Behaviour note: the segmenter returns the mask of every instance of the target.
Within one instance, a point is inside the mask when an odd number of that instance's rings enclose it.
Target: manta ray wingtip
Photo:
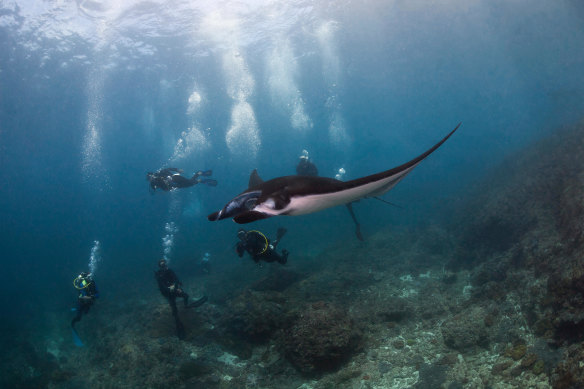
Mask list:
[[[457,131],[460,126],[461,126],[462,122],[459,122],[455,127],[448,135],[448,136],[452,135],[455,131]]]

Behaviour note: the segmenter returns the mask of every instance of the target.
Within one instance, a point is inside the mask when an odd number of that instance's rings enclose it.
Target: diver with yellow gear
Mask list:
[[[242,229],[239,230],[237,235],[240,240],[235,247],[239,257],[242,257],[245,251],[247,251],[255,262],[259,264],[259,261],[272,262],[276,261],[282,264],[286,264],[289,252],[284,249],[281,255],[276,252],[276,246],[287,231],[284,227],[277,230],[277,238],[272,242],[261,232],[256,230],[246,231]]]
[[[75,323],[81,320],[83,314],[87,314],[95,299],[99,297],[99,293],[95,282],[90,273],[82,272],[78,277],[73,280],[73,285],[78,292],[78,297],[77,306],[74,310],[76,311],[76,315],[71,322],[71,326],[73,327]]]

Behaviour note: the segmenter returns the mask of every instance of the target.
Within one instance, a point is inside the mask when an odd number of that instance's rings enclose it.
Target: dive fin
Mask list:
[[[181,340],[184,340],[186,337],[186,332],[184,326],[178,317],[177,315],[175,318],[175,320],[177,333],[177,337]]]
[[[74,328],[72,326],[72,335],[74,344],[78,347],[83,347],[84,345]]]
[[[200,179],[199,182],[205,184],[209,186],[217,186],[218,182],[216,180],[212,179]]]
[[[282,228],[278,228],[277,233],[277,241],[281,241],[279,240],[286,234],[287,230],[288,229]]]
[[[357,237],[360,241],[364,241],[364,239],[361,233],[360,229],[360,225],[358,225],[360,224],[356,225],[356,230],[355,232]]]
[[[199,175],[204,176],[206,176],[207,177],[212,175],[212,170],[207,170],[205,171],[201,171],[200,170]]]
[[[236,223],[241,224],[245,224],[258,220],[265,219],[271,217],[271,215],[256,211],[248,211],[235,216],[233,219]],[[210,217],[215,215],[213,214],[212,214],[208,216],[209,221],[210,220],[215,220]]]
[[[204,304],[207,300],[208,299],[207,296],[204,296],[199,299],[189,304],[186,308],[195,308],[200,306]]]
[[[249,180],[248,188],[253,188],[257,186],[262,184],[264,181],[262,180],[257,172],[257,169],[255,169],[251,172]]]

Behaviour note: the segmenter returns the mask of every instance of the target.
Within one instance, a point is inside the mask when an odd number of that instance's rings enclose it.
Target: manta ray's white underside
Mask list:
[[[233,199],[222,210],[210,214],[207,218],[211,221],[232,217],[235,222],[243,224],[273,216],[282,215],[300,215],[314,213],[329,208],[341,205],[349,204],[362,198],[379,196],[389,191],[421,162],[445,142],[458,128],[459,128],[460,124],[440,141],[427,151],[410,161],[391,169],[367,176],[344,182],[328,178],[318,177],[286,176],[273,179],[265,182],[260,179],[255,169],[251,174],[248,189]]]
[[[328,193],[298,196],[291,196],[290,201],[287,206],[281,209],[276,209],[274,200],[270,198],[253,208],[254,211],[260,212],[268,215],[275,216],[284,214],[293,216],[314,213],[329,208],[350,203],[363,198],[379,196],[389,191],[404,177],[418,165],[416,164],[394,175],[386,177],[377,181],[373,181],[362,185],[346,189]]]

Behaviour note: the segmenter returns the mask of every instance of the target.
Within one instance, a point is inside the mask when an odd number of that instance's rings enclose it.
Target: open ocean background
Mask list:
[[[362,200],[354,207],[366,237],[387,226],[413,226],[445,219],[443,210],[460,198],[492,168],[521,149],[557,129],[580,120],[584,111],[584,4],[575,0],[541,1],[371,1],[0,1],[0,184],[0,303],[3,337],[26,331],[42,331],[46,314],[68,311],[74,302],[71,280],[93,260],[101,296],[99,304],[131,304],[144,293],[156,293],[152,272],[167,248],[171,266],[182,276],[208,251],[218,272],[241,263],[232,249],[239,226],[228,220],[211,223],[205,217],[246,188],[250,171],[256,167],[263,179],[293,174],[301,151],[307,149],[321,176],[334,176],[341,167],[351,179],[392,168],[424,152],[462,121],[459,131],[384,198],[403,208],[392,207],[375,200]],[[312,215],[274,218],[250,225],[273,236],[280,225],[288,229],[284,247],[294,256],[308,256],[339,242],[354,240],[354,227],[343,206]],[[201,185],[171,193],[149,193],[145,173],[164,167],[180,167],[188,174],[212,168],[218,187]]]

